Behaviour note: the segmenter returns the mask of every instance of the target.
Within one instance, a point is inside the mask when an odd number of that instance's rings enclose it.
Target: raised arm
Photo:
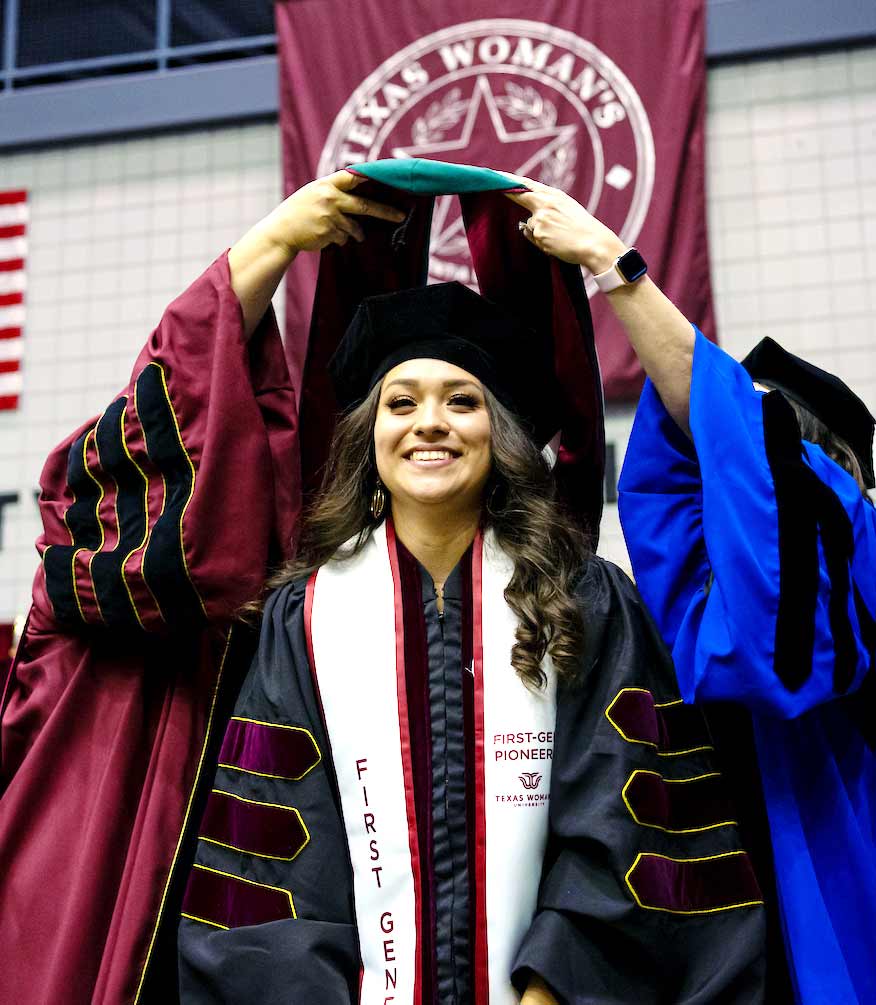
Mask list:
[[[331,244],[343,245],[351,238],[361,242],[364,238],[363,231],[353,216],[364,215],[398,223],[404,219],[404,214],[393,208],[356,195],[352,192],[364,179],[345,170],[307,184],[290,196],[266,217],[249,230],[230,250],[228,256],[232,287],[240,302],[243,313],[245,336],[250,337],[260,322],[281,279],[300,251],[318,251]]]
[[[128,384],[101,415],[72,434],[51,454],[42,474],[40,506],[45,531],[37,544],[44,561],[35,584],[33,626],[52,632],[57,625],[103,624],[116,627],[158,629],[226,618],[261,588],[268,563],[278,560],[289,546],[298,505],[297,408],[279,333],[269,308],[271,296],[296,253],[363,237],[361,227],[349,214],[365,214],[391,221],[402,218],[396,210],[351,194],[358,177],[344,170],[304,186],[253,228],[169,306],[135,362]]]
[[[622,286],[607,294],[611,306],[624,327],[643,368],[654,384],[668,412],[679,426],[688,434],[690,380],[695,339],[691,324],[653,282],[646,276],[634,284]],[[607,271],[628,248],[613,231],[595,218],[567,193],[524,178],[528,192],[508,194],[510,198],[531,213],[521,233],[541,250],[565,261],[583,266],[595,275]]]

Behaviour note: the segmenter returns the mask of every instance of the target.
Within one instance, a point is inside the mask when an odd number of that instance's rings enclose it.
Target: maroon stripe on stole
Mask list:
[[[0,192],[0,205],[9,205],[24,202],[27,200],[27,191],[23,189],[21,190],[11,190],[3,192]]]
[[[462,686],[464,709],[465,766],[466,792],[466,838],[469,902],[468,943],[473,974],[473,954],[476,943],[476,908],[478,901],[475,840],[475,795],[474,774],[475,770],[474,707],[474,675],[465,668],[473,668],[473,644],[472,547],[470,547],[464,559],[462,583]]]
[[[408,715],[420,860],[420,876],[422,897],[420,958],[425,1001],[438,1002],[437,963],[435,951],[436,911],[434,857],[433,816],[432,743],[428,653],[423,597],[423,581],[421,567],[401,541],[396,538],[396,551],[398,556],[404,623],[405,676],[407,683]]]
[[[0,272],[7,272],[20,271],[24,269],[24,258],[18,258],[16,259],[12,259],[0,261]]]
[[[0,329],[0,340],[12,339],[21,337],[22,333],[22,327],[5,327]]]
[[[316,670],[313,645],[312,630],[312,615],[315,586],[318,570],[312,573],[308,579],[305,591],[304,621],[306,645],[310,666],[311,676],[323,721],[325,724],[325,716],[319,688],[319,684]]]
[[[475,840],[475,891],[474,1000],[480,1005],[488,1005],[489,998],[488,942],[487,933],[486,892],[485,755],[484,726],[482,587],[483,536],[479,530],[474,542],[472,560],[472,649],[474,684],[474,719],[475,809],[474,820]]]
[[[6,294],[0,295],[0,307],[9,306],[13,306],[23,304],[24,300],[24,294],[20,292]]]
[[[422,973],[421,949],[422,943],[422,896],[419,847],[417,828],[410,731],[407,702],[405,667],[404,628],[404,617],[401,584],[395,534],[391,520],[387,519],[385,524],[387,545],[394,587],[396,643],[396,670],[399,724],[411,861],[415,900],[416,942],[415,963],[414,1003],[421,1003]]]
[[[320,690],[314,652],[312,628],[312,617],[316,582],[319,570],[315,570],[308,579],[305,590],[304,619],[304,627],[306,646],[314,692],[325,733],[325,742],[329,744],[329,732]],[[333,765],[333,760],[330,756],[331,769],[329,773],[340,813],[341,800]],[[362,986],[364,975],[364,969],[360,954],[359,976],[357,1001],[361,1003]]]
[[[20,360],[10,360],[4,361],[0,360],[0,374],[7,373],[18,372],[20,368]]]
[[[11,395],[0,395],[0,410],[9,410],[17,408],[19,398],[17,394]]]
[[[24,224],[15,224],[13,225],[0,226],[0,239],[6,239],[25,236],[26,228]]]

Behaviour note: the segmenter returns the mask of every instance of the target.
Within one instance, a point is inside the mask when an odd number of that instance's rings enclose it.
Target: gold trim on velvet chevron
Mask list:
[[[736,826],[737,820],[723,819],[695,826],[679,827],[667,826],[668,822],[682,823],[679,818],[692,811],[707,815],[715,810],[715,787],[721,776],[719,772],[711,772],[687,778],[668,779],[655,771],[636,769],[631,774],[622,791],[622,798],[632,818],[637,824],[673,834],[697,833],[725,826]],[[648,793],[643,791],[641,784],[646,778],[657,781],[651,785],[651,794],[658,797],[648,806]],[[679,792],[681,786],[688,786],[683,795],[690,803],[686,806],[675,802],[675,792]],[[662,812],[665,823],[655,822],[654,818]],[[693,791],[702,789],[705,783],[711,792]],[[650,815],[653,819],[645,819]]]
[[[648,688],[626,687],[621,689],[605,710],[604,716],[624,741],[653,747],[658,756],[667,757],[678,756],[715,749],[710,743],[702,742],[707,736],[701,714],[694,706],[685,706],[682,698],[663,702],[655,702],[653,694]],[[690,711],[690,719],[684,724],[690,727],[696,715],[703,737],[698,740],[690,739],[676,748],[672,744],[672,734],[678,725],[662,710],[679,708],[679,705]],[[647,706],[643,717],[643,704]],[[640,696],[648,696],[644,700]]]
[[[86,618],[79,595],[78,585],[76,579],[76,557],[87,549],[79,548],[73,551],[71,558],[71,568],[72,572],[71,579],[75,602],[81,619],[85,622]]]
[[[95,552],[101,549],[105,537],[104,530],[99,514],[99,508],[105,494],[102,483],[93,475],[89,468],[87,455],[89,438],[94,438],[94,427],[82,437],[82,466],[84,474],[97,486],[98,494],[94,504],[94,519],[100,535],[100,539],[95,550],[91,552],[88,564],[89,581],[91,577],[91,560]],[[82,541],[82,546],[74,549],[71,559],[72,579],[73,592],[79,614],[84,622],[88,622],[88,618],[83,607],[79,593],[76,570],[76,560],[78,555],[89,550],[86,543]],[[98,615],[103,620],[102,612],[91,580],[91,590]],[[67,518],[68,510],[64,515],[65,523],[75,545],[75,539]],[[75,492],[71,486],[74,496],[74,505],[84,500],[77,500]]]
[[[157,361],[151,361],[143,367],[134,384],[134,406],[142,433],[145,455],[161,479],[163,488],[161,511],[152,523],[140,565],[143,579],[163,618],[171,625],[187,626],[205,617],[206,607],[192,577],[185,548],[184,520],[196,489],[197,479],[195,468],[182,437],[178,419],[171,400],[163,367]]]
[[[639,853],[625,876],[625,883],[637,905],[643,909],[683,915],[701,915],[718,913],[723,911],[764,905],[763,899],[748,856],[744,849],[710,856],[682,859],[649,852]]]
[[[118,543],[122,535],[122,529],[118,511],[119,485],[118,481],[110,469],[111,460],[105,469],[101,457],[100,444],[98,438],[101,428],[101,423],[105,421],[108,413],[118,402],[122,402],[122,412],[127,403],[127,396],[123,395],[113,401],[104,411],[96,422],[94,429],[96,452],[101,464],[102,469],[111,480],[115,489],[112,495],[113,510],[115,517],[116,543],[111,551],[118,547]]]
[[[125,420],[128,404],[128,398],[124,397],[125,404],[119,415],[119,435],[122,448],[125,455],[139,474],[146,482],[146,492],[144,496],[143,519],[144,532],[142,541],[137,547],[128,552],[121,561],[120,568],[120,577],[134,614],[140,627],[145,629],[140,613],[125,574],[125,564],[132,555],[143,546],[148,538],[149,525],[148,520],[148,481],[140,468],[133,459],[127,445],[125,427]],[[118,520],[118,491],[116,497],[116,511]],[[121,523],[119,523],[120,533],[120,544],[121,542]]]
[[[103,484],[91,471],[88,464],[88,443],[90,438],[94,443],[96,455],[98,453],[94,427],[86,435],[83,441],[83,468],[85,473],[98,487],[98,497],[95,503],[94,509],[96,522],[100,532],[100,540],[95,551],[101,550],[105,541],[105,533],[103,524],[100,518],[100,506],[105,497],[105,490]]]
[[[61,514],[71,542],[47,547],[42,555],[48,595],[58,620],[77,623],[102,622],[127,628],[145,628],[149,621],[169,620],[188,625],[206,614],[205,605],[192,579],[184,546],[184,520],[195,491],[196,470],[183,440],[162,365],[153,360],[145,365],[134,383],[133,395],[122,395],[113,400],[96,421],[71,444],[67,464],[67,491],[73,499]],[[139,439],[129,446],[128,435],[137,436],[142,430],[142,447],[162,479],[161,513],[151,526],[149,508],[150,486],[155,480],[138,460]],[[92,442],[98,470],[89,468],[89,452]]]
[[[125,441],[125,418],[130,400],[127,394],[115,399],[102,414],[95,427],[95,443],[103,474],[107,476],[113,487],[112,498],[118,536],[112,546],[98,551],[89,563],[92,584],[102,612],[108,623],[119,627],[144,628],[144,622],[126,578],[124,567],[128,554],[148,530],[148,514],[141,491],[142,473],[131,457]]]
[[[91,587],[96,608],[101,621],[105,623],[105,619],[94,586],[92,572],[92,565],[95,555],[103,549],[106,536],[104,526],[100,516],[100,507],[105,497],[105,489],[103,484],[91,471],[88,465],[88,458],[87,454],[89,437],[93,441],[95,452],[99,460],[99,454],[94,427],[86,435],[83,442],[83,464],[86,475],[98,486],[99,492],[98,498],[95,503],[95,518],[100,534],[100,539],[95,549],[91,552],[88,562],[88,577],[91,582]]]
[[[242,716],[231,716],[219,755],[218,767],[263,777],[299,781],[312,771],[322,760],[321,752],[311,731],[304,727],[262,721]],[[288,748],[285,752],[278,749],[278,745],[267,733],[263,733],[262,743],[251,726],[258,727],[262,730],[279,730],[302,735],[309,741],[311,752]],[[276,758],[283,762],[285,757],[299,758],[297,766],[284,772],[277,770]],[[243,730],[236,729],[234,723],[243,723]],[[282,732],[274,736],[284,736]],[[272,767],[276,770],[266,770]]]
[[[145,629],[142,619],[125,572],[125,566],[132,556],[144,549],[148,541],[149,535],[149,479],[132,454],[128,446],[126,430],[127,409],[131,401],[127,400],[120,417],[120,430],[122,447],[128,459],[139,474],[143,481],[144,488],[143,495],[143,507],[144,525],[142,541],[126,555],[121,564],[121,576],[131,604],[140,625]],[[141,578],[152,600],[159,617],[163,622],[164,618],[159,604],[146,579],[141,556]],[[134,404],[136,413],[136,390]]]
[[[140,414],[138,400],[139,386],[139,382],[134,382],[134,409],[140,423],[143,439],[144,449],[148,458],[148,447],[145,428],[144,428]],[[161,506],[158,514],[156,518],[156,522],[163,515],[167,501],[167,483],[164,472],[156,466],[156,469],[161,480],[162,486]],[[148,496],[147,498],[147,511],[148,509]]]
[[[81,483],[80,463],[87,471],[86,447],[89,436],[93,435],[95,426],[80,435],[71,445],[68,453],[66,471],[66,486],[73,500],[62,512],[62,519],[70,539],[70,545],[48,545],[43,551],[42,558],[47,592],[56,618],[62,622],[88,622],[78,594],[75,564],[78,553],[87,550],[97,542],[90,537],[94,527],[81,526],[81,508],[90,509],[87,504],[91,494],[89,485]],[[74,518],[75,530],[71,523],[70,517]]]
[[[187,918],[191,922],[199,922],[203,925],[209,925],[215,929],[220,929],[224,932],[228,932],[229,930],[227,925],[221,925],[217,922],[211,922],[204,918],[196,918],[195,915],[187,915],[184,911],[180,911],[180,918]]]
[[[172,418],[179,444],[191,472],[191,485],[187,500],[183,506],[179,519],[179,543],[183,566],[192,588],[205,616],[207,612],[204,602],[192,579],[185,552],[183,524],[187,510],[195,491],[196,483],[196,470],[183,440],[178,420],[168,389],[164,369],[159,363],[152,361],[147,365],[156,367],[159,372],[162,386],[170,414]]]
[[[298,809],[280,804],[244,798],[234,793],[214,788],[211,792],[207,807],[201,822],[200,840],[235,851],[267,859],[281,861],[294,861],[310,842],[311,835]],[[297,826],[302,833],[300,843],[289,847],[291,854],[283,855],[254,850],[253,848],[220,840],[219,836],[211,836],[205,832],[213,828],[212,833],[218,835],[224,828],[233,826],[229,821],[216,816],[217,802],[213,796],[223,797],[246,805],[265,808],[271,811],[278,811],[282,814],[291,814]],[[276,818],[273,822],[266,818],[259,820],[257,811],[251,813],[249,823],[255,833],[276,840],[280,837],[276,822],[278,814],[271,814]],[[251,835],[249,840],[253,842],[257,839]]]
[[[194,863],[184,898],[182,917],[223,930],[282,920],[296,920],[297,916],[292,893],[284,888],[256,882],[231,873]],[[277,910],[276,905],[281,903],[284,908],[288,904],[288,914],[283,910]],[[228,924],[215,920],[220,913]],[[267,890],[268,896],[258,892]],[[272,898],[270,894],[280,894]]]
[[[70,588],[80,618],[85,622],[85,616],[78,598],[75,577],[75,561],[77,550],[75,537],[68,521],[68,513],[78,502],[75,486],[71,484],[70,471],[72,459],[68,457],[67,474],[67,486],[72,496],[72,501],[69,507],[65,507],[62,513],[62,520],[70,538],[70,545],[49,545],[43,550],[42,559],[47,591],[56,617],[62,621],[73,616],[67,602],[66,571],[61,583],[61,570],[63,566],[63,556],[72,551],[69,558]],[[82,437],[84,444],[87,439],[88,433]],[[71,455],[74,446],[75,442],[71,447]],[[54,559],[59,556],[58,562]]]

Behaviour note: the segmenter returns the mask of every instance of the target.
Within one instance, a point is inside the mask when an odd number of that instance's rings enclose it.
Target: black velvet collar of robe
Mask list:
[[[405,667],[408,686],[408,713],[412,752],[417,825],[421,852],[422,932],[421,958],[422,972],[435,1002],[449,998],[447,983],[452,980],[453,992],[467,1001],[471,978],[470,948],[475,945],[474,903],[470,893],[474,888],[474,784],[469,784],[467,774],[474,764],[474,678],[463,669],[472,665],[472,548],[468,550],[444,583],[445,615],[438,615],[432,578],[402,543],[396,539],[405,630]],[[461,721],[453,724],[446,721],[455,702],[439,701],[435,703],[445,720],[436,724],[430,698],[435,670],[446,661],[443,673],[453,675],[461,696]],[[444,783],[446,812],[454,811],[456,829],[465,834],[464,852],[457,841],[435,832],[453,825],[433,808],[434,770],[451,774]],[[441,886],[451,887],[451,897],[437,888],[435,862],[436,846],[443,859]],[[455,756],[444,758],[445,765],[434,763],[432,752],[436,742]],[[462,749],[457,749],[460,733],[464,739]]]

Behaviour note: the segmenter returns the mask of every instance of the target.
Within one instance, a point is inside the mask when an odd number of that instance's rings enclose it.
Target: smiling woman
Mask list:
[[[629,580],[591,554],[587,539],[560,502],[554,474],[542,449],[556,432],[558,391],[548,342],[508,310],[453,282],[365,298],[328,366],[343,414],[335,428],[321,489],[306,514],[297,555],[270,581],[259,650],[234,714],[252,733],[244,748],[263,752],[264,766],[220,760],[213,803],[227,795],[296,809],[312,840],[288,865],[257,860],[255,815],[238,801],[234,822],[208,811],[183,909],[180,937],[182,997],[194,1003],[309,997],[327,1005],[394,1002],[414,1005],[552,1005],[590,1000],[695,1003],[705,982],[727,1002],[758,1002],[763,925],[757,882],[733,832],[689,842],[669,817],[657,845],[624,800],[629,780],[647,764],[668,799],[659,757],[693,755],[692,775],[717,779],[698,714],[679,707],[672,669]],[[262,780],[275,773],[277,725],[306,730],[324,757],[301,782]],[[240,879],[291,895],[285,918]],[[705,813],[706,832],[731,819],[721,793]],[[670,959],[674,990],[664,994],[658,973]],[[684,923],[689,914],[709,916],[697,927]]]
[[[364,547],[387,502],[395,533],[428,572],[440,607],[446,579],[472,545],[479,529],[487,525],[515,566],[504,596],[520,622],[511,663],[524,681],[539,687],[547,680],[540,663],[548,653],[556,673],[574,675],[584,631],[573,588],[589,550],[584,535],[559,505],[554,479],[540,450],[555,421],[556,391],[545,346],[508,314],[456,283],[431,286],[365,300],[331,364],[342,402],[350,409],[337,425],[322,492],[305,520],[297,557],[269,584],[276,587],[309,575],[341,551],[351,558]],[[473,373],[445,357],[467,364]]]
[[[441,360],[416,359],[397,365],[384,378],[374,430],[375,452],[379,477],[394,499],[394,516],[397,522],[406,507],[440,503],[446,516],[455,515],[478,519],[483,490],[490,473],[490,425],[482,383],[459,367]]]
[[[44,568],[1,714],[0,923],[5,939],[0,1001],[81,1005],[182,1000],[187,1005],[307,1000],[327,1005],[580,1005],[591,1002],[753,1005],[762,999],[764,922],[759,888],[725,802],[699,713],[680,702],[671,662],[629,579],[593,555],[586,525],[598,520],[602,475],[601,395],[581,271],[540,253],[517,229],[519,211],[501,192],[521,184],[494,172],[404,161],[405,192],[348,170],[305,186],[246,234],[170,307],[140,356],[126,392],[53,451],[43,475]],[[268,303],[299,252],[324,250],[300,409]],[[483,297],[456,283],[424,287],[432,195],[461,191]],[[233,618],[289,549],[295,529],[297,551],[260,601],[258,644]],[[321,466],[324,482],[295,524],[298,432],[306,473]],[[325,428],[333,430],[330,452],[310,448]]]

